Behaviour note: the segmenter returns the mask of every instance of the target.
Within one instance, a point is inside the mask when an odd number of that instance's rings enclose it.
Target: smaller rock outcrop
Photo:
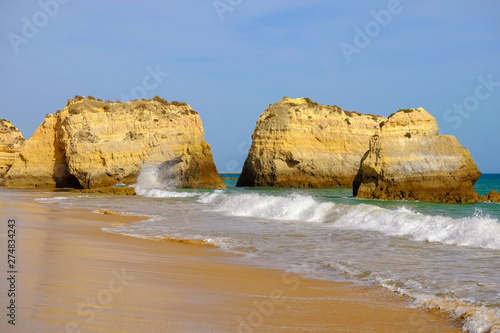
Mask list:
[[[369,149],[362,160],[359,171],[353,185],[354,195],[360,198],[373,198],[387,200],[411,200],[453,203],[467,203],[480,201],[480,197],[473,188],[476,181],[481,175],[468,150],[462,147],[454,136],[438,135],[438,126],[435,119],[423,109],[403,109],[390,116],[387,121],[371,139]]]
[[[486,202],[491,202],[500,203],[500,194],[498,191],[494,190],[495,191],[492,191],[481,198],[481,201]]]
[[[8,121],[4,119],[0,119],[0,185],[5,175],[14,163],[17,158],[18,158],[21,147],[25,141],[20,131],[15,127]]]

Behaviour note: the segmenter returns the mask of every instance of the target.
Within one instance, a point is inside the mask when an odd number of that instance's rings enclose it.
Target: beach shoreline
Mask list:
[[[24,332],[31,331],[48,332],[294,332],[314,331],[321,332],[458,332],[462,331],[443,314],[410,309],[406,298],[381,287],[368,287],[350,283],[341,283],[310,279],[293,273],[221,262],[220,258],[233,255],[200,244],[187,244],[176,241],[154,241],[105,232],[100,229],[123,223],[131,223],[145,218],[93,213],[86,209],[74,207],[68,208],[34,202],[34,198],[41,197],[39,192],[3,190],[1,208],[3,221],[14,216],[18,224],[19,285],[17,326],[8,325],[4,311],[0,325],[2,332]],[[2,292],[2,309],[7,299]],[[3,245],[6,232],[1,232]]]

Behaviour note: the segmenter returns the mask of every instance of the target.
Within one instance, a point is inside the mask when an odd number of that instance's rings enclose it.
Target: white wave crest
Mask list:
[[[277,220],[328,223],[333,228],[377,231],[392,236],[405,236],[418,241],[440,242],[444,244],[495,249],[500,249],[500,224],[497,219],[482,215],[480,211],[470,217],[455,219],[449,217],[425,215],[411,210],[405,207],[400,207],[393,210],[367,204],[348,205],[329,202],[322,202],[308,195],[293,193],[287,196],[281,196],[252,193],[240,193],[227,194],[223,191],[216,191],[199,196],[198,202],[212,205],[212,210],[233,216],[251,217]]]
[[[215,211],[223,212],[229,215],[236,216],[262,218],[278,220],[294,221],[321,222],[322,218],[335,204],[327,202],[317,202],[313,197],[294,193],[287,196],[282,196],[264,195],[255,193],[235,194],[226,194],[220,190],[212,193],[202,195],[197,201],[201,203],[210,203],[216,205]]]
[[[479,210],[471,217],[455,219],[449,217],[425,215],[411,210],[405,207],[401,207],[394,210],[382,208],[373,205],[362,204],[358,205],[337,205],[329,214],[333,221],[336,228],[348,228],[378,231],[393,236],[409,236],[418,241],[438,242],[443,244],[476,247],[492,249],[500,249],[500,224],[498,220],[487,216],[483,216]]]

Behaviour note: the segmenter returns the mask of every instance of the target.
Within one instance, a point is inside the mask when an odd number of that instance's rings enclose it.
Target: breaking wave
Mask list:
[[[311,196],[294,193],[286,196],[280,196],[252,193],[234,194],[227,194],[219,190],[214,192],[201,195],[197,202],[212,205],[212,210],[233,216],[250,217],[277,220],[316,223],[325,223],[335,229],[352,229],[376,231],[392,236],[404,236],[419,241],[438,242],[443,244],[494,249],[500,249],[500,224],[497,219],[485,216],[478,209],[473,216],[458,219],[454,219],[450,217],[425,215],[414,211],[403,206],[396,209],[389,209],[367,204],[358,204],[352,205],[329,202],[323,202]]]
[[[192,197],[198,195],[198,193],[174,191],[177,185],[177,181],[173,175],[165,177],[165,172],[160,173],[160,165],[144,165],[141,170],[137,178],[137,183],[133,186],[137,194],[145,197],[154,198],[173,198]]]

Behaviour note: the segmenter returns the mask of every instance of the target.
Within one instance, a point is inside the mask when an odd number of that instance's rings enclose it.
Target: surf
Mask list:
[[[345,204],[322,200],[309,195],[293,193],[282,196],[257,193],[229,193],[223,190],[218,190],[211,193],[202,194],[197,202],[210,206],[210,210],[232,216],[247,217],[283,221],[294,221],[300,223],[325,223],[332,229],[351,229],[375,231],[391,236],[403,236],[413,240],[425,242],[436,242],[448,245],[472,247],[500,250],[500,223],[498,219],[490,217],[479,209],[471,216],[457,219],[438,215],[426,215],[403,206],[394,209],[390,209],[364,203],[356,204]]]

